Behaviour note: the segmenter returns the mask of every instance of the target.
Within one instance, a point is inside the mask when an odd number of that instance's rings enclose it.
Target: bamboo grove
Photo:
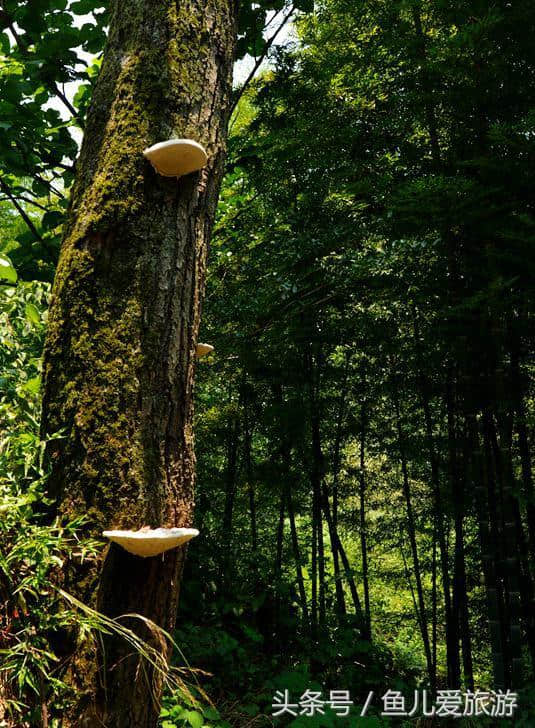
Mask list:
[[[272,585],[272,640],[283,643],[287,588],[298,611],[299,629],[314,642],[352,623],[363,640],[381,639],[383,614],[372,584],[389,577],[384,555],[396,552],[402,580],[408,585],[419,649],[429,685],[475,687],[488,670],[496,687],[523,685],[532,679],[535,651],[533,614],[534,528],[531,427],[532,383],[533,146],[529,130],[533,117],[532,50],[529,35],[535,16],[527,4],[349,3],[337,0],[323,4],[315,17],[299,24],[300,48],[280,54],[275,71],[259,82],[237,120],[210,274],[205,337],[215,342],[218,358],[201,376],[198,411],[199,517],[215,526],[221,513],[221,589],[245,580],[243,568]],[[227,403],[218,418],[214,409],[216,400]]]

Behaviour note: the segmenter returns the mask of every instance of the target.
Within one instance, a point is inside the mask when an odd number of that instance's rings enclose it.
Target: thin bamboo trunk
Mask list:
[[[498,507],[501,500],[497,491],[490,433],[491,426],[489,414],[486,410],[483,414],[483,429],[484,459],[487,487],[487,497],[489,509],[490,538],[493,558],[496,570],[496,598],[498,610],[497,616],[500,632],[500,638],[502,649],[502,659],[503,663],[499,674],[503,674],[503,687],[510,684],[511,668],[511,661],[509,645],[509,616],[505,600],[504,589],[505,578],[503,560],[504,548],[501,523]]]
[[[297,531],[292,497],[290,488],[288,488],[287,497],[288,513],[289,517],[293,552],[296,566],[296,575],[298,586],[301,609],[305,626],[308,632],[310,626],[310,622],[305,588],[302,569],[302,561]]]
[[[350,357],[347,355],[338,406],[335,435],[333,448],[332,469],[333,484],[332,489],[332,516],[334,528],[337,529],[338,519],[339,481],[341,462],[342,426],[347,405],[346,402],[348,390],[348,378]],[[335,581],[336,607],[338,614],[343,617],[346,613],[345,597],[340,567],[339,555],[338,550],[334,544],[332,539],[330,539]]]
[[[458,470],[456,424],[455,420],[452,363],[448,367],[446,379],[446,399],[448,442],[448,463],[450,496],[454,513],[455,542],[454,553],[454,575],[453,582],[451,612],[449,616],[449,629],[450,641],[448,653],[448,684],[457,689],[461,687],[461,671],[459,650],[460,632],[460,622],[462,591],[460,571],[464,562],[464,553],[462,539],[462,522],[463,518],[462,505],[458,500],[463,496],[460,486],[460,478]]]
[[[530,555],[519,503],[515,498],[513,505],[520,565],[519,584],[523,620],[526,637],[532,668],[535,674],[535,590],[529,566],[530,560]]]
[[[326,595],[325,572],[325,561],[322,512],[320,503],[318,503],[317,512],[318,556],[318,569],[319,591],[319,625],[323,634],[326,624]]]
[[[312,423],[312,454],[313,464],[312,469],[313,503],[314,503],[313,512],[314,526],[317,550],[317,573],[318,585],[317,589],[318,597],[318,618],[319,626],[324,628],[326,623],[325,567],[324,543],[323,534],[323,523],[321,505],[321,484],[323,464],[323,457],[321,445],[319,416],[313,402]]]
[[[366,528],[366,485],[365,452],[366,430],[367,419],[364,401],[361,407],[361,426],[360,449],[360,467],[359,490],[359,510],[360,532],[362,567],[363,586],[364,592],[364,603],[365,637],[371,640],[371,620],[368,569],[367,535]]]
[[[227,458],[225,482],[225,494],[224,511],[222,521],[222,539],[223,550],[221,564],[220,583],[224,592],[231,581],[232,571],[232,537],[234,506],[237,484],[237,466],[239,443],[239,421],[237,413],[229,422],[227,437]]]
[[[511,354],[510,375],[512,398],[516,416],[514,422],[516,432],[521,465],[522,479],[526,504],[528,538],[532,569],[535,569],[535,492],[533,482],[533,478],[530,447],[524,399],[524,378],[520,364],[519,344],[516,335],[510,346]]]
[[[420,628],[425,655],[428,674],[431,682],[433,674],[433,667],[427,617],[416,538],[416,533],[410,485],[405,450],[405,445],[402,427],[398,390],[396,380],[393,381],[392,394],[395,414],[398,439],[398,444],[402,473],[402,484],[406,507],[407,517],[407,526],[413,564],[420,617]]]
[[[365,621],[360,600],[348,558],[337,531],[334,526],[330,509],[327,490],[324,485],[322,493],[322,500],[321,504],[325,518],[327,522],[331,539],[336,545],[342,564],[345,574],[345,578],[348,584],[354,607],[356,617],[363,634]]]
[[[432,646],[432,653],[433,673],[431,682],[433,695],[436,691],[437,677],[437,655],[438,633],[438,614],[437,573],[437,529],[436,519],[433,530],[432,553],[432,630],[431,634]]]
[[[257,552],[258,540],[254,479],[252,457],[252,449],[253,429],[249,419],[247,402],[245,402],[245,420],[244,445],[245,473],[246,471],[250,522],[251,536],[251,545],[253,552]]]
[[[277,635],[280,622],[281,600],[280,591],[282,572],[284,533],[285,503],[285,490],[281,490],[279,505],[279,514],[276,535],[276,550],[274,568],[274,585],[275,593],[274,597],[275,609],[274,622],[275,638]]]
[[[482,567],[485,585],[494,685],[495,689],[504,689],[505,685],[504,662],[504,650],[503,646],[499,604],[500,598],[498,587],[495,552],[492,546],[492,538],[490,530],[490,516],[488,502],[489,489],[487,484],[489,477],[485,458],[482,451],[481,439],[475,416],[471,415],[467,417],[468,435],[470,440],[471,464],[470,475],[474,490],[474,499],[478,521],[478,526]]]
[[[312,521],[311,563],[311,634],[313,639],[317,639],[318,633],[318,584],[317,561],[317,548],[318,538],[317,531],[318,527],[317,512],[317,496],[314,491],[311,517]]]
[[[435,521],[434,530],[438,538],[444,607],[445,626],[448,673],[448,680],[452,679],[450,666],[454,660],[453,655],[458,649],[455,643],[455,636],[450,627],[452,618],[451,589],[449,569],[449,560],[448,545],[446,535],[446,517],[440,480],[440,462],[434,442],[430,400],[430,385],[424,369],[420,344],[420,333],[416,311],[413,307],[413,322],[420,391],[424,416],[424,424],[431,471],[431,480],[433,492]],[[436,659],[433,659],[434,673],[436,673]]]
[[[455,532],[456,536],[455,551],[455,582],[458,595],[457,601],[458,605],[458,614],[463,662],[463,670],[464,686],[473,692],[474,688],[472,646],[469,618],[469,609],[467,591],[466,566],[465,558],[464,537],[464,526],[462,516],[458,516],[455,521]]]
[[[311,453],[311,466],[310,475],[312,490],[312,551],[311,558],[312,580],[312,606],[311,610],[312,634],[316,639],[318,624],[324,627],[326,619],[325,596],[325,568],[323,542],[323,525],[322,520],[321,497],[324,465],[321,445],[319,405],[318,401],[319,377],[310,344],[306,359],[309,390]]]
[[[281,413],[280,422],[281,441],[280,446],[282,465],[283,480],[285,491],[290,527],[292,546],[296,569],[296,574],[301,610],[304,624],[306,631],[310,633],[311,627],[311,621],[308,606],[302,567],[302,559],[296,524],[295,513],[292,496],[291,448],[290,442],[287,434],[285,430],[285,423],[282,414],[284,402],[282,387],[279,385],[274,387],[274,397]]]
[[[502,409],[497,418],[500,429],[500,435],[499,439],[493,422],[491,425],[491,435],[496,467],[497,477],[500,483],[502,498],[502,505],[503,541],[505,549],[504,558],[505,594],[508,606],[509,618],[509,642],[511,665],[510,686],[516,688],[522,684],[523,661],[522,654],[521,605],[520,582],[520,568],[517,544],[517,531],[515,519],[514,477],[511,460],[512,424],[510,416]]]

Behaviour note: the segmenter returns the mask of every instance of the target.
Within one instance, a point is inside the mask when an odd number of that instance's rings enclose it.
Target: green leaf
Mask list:
[[[99,3],[95,2],[95,0],[79,0],[70,4],[70,9],[75,13],[81,15],[85,15],[91,13],[94,9],[99,7]]]
[[[91,84],[81,84],[78,89],[73,98],[73,103],[76,108],[79,109],[86,103],[90,96],[91,90]]]
[[[25,315],[28,320],[32,323],[38,325],[41,321],[40,313],[36,306],[32,303],[26,303],[25,308]]]
[[[10,50],[10,43],[9,38],[6,33],[1,33],[0,36],[0,49],[3,54],[8,54]]]
[[[258,705],[254,704],[248,704],[242,707],[243,712],[247,714],[247,715],[254,716],[259,714],[260,710]]]
[[[41,376],[36,376],[38,377],[33,377],[26,382],[24,388],[27,392],[31,392],[33,394],[38,394],[41,387]]]
[[[205,717],[206,718],[210,720],[217,720],[220,718],[220,714],[218,710],[210,706],[203,708],[203,713]]]
[[[0,280],[5,280],[11,283],[16,283],[18,277],[17,273],[10,260],[7,256],[0,254]]]
[[[49,190],[48,186],[44,183],[37,179],[32,181],[32,190],[36,195],[41,196],[45,196],[48,194]]]
[[[62,223],[63,219],[63,213],[59,211],[55,210],[51,210],[46,212],[43,216],[42,221],[42,227],[48,230],[54,229]]]
[[[204,721],[202,714],[196,711],[187,711],[182,717],[190,724],[191,728],[202,728]]]
[[[263,642],[263,637],[259,632],[245,624],[241,624],[242,630],[247,637],[254,642]]]

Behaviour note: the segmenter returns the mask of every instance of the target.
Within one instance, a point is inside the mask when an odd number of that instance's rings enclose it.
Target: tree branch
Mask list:
[[[60,198],[65,199],[65,195],[59,190],[54,187],[49,181],[42,177],[38,174],[34,174],[35,179],[36,179],[43,184],[48,187],[51,192]]]
[[[38,241],[43,242],[43,240],[32,221],[24,209],[19,203],[17,199],[13,194],[7,184],[0,177],[0,187],[12,203],[34,236]]]
[[[231,105],[230,115],[232,115],[245,91],[254,77],[268,53],[275,40],[295,11],[295,6],[292,4],[289,12],[284,17],[281,23],[271,37],[267,40],[263,51],[256,61],[251,71],[237,93]]]
[[[10,200],[12,203],[15,200],[19,200],[35,206],[47,213],[48,208],[41,204],[31,199],[22,196],[18,196],[13,195],[13,197],[6,197],[1,199],[0,201],[5,201]]]

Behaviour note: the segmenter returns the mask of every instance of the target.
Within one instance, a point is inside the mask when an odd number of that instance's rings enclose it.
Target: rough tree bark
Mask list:
[[[207,249],[222,173],[236,31],[235,0],[113,0],[111,7],[109,38],[88,118],[52,297],[44,369],[43,435],[63,431],[63,438],[52,441],[49,453],[52,465],[50,487],[61,515],[87,514],[89,532],[96,535],[104,528],[138,528],[142,526],[189,526],[192,522],[194,471],[192,404],[196,344],[204,285]],[[106,645],[106,671],[100,654],[78,648],[68,662],[68,677],[77,695],[71,716],[62,716],[64,726],[156,727],[161,679],[156,674],[145,680],[137,658],[113,640]],[[163,557],[140,559],[112,545],[99,564],[66,579],[68,588],[86,602],[113,617],[135,611],[169,630],[174,623],[185,550],[172,550]],[[158,176],[141,154],[145,146],[174,137],[191,137],[205,145],[210,158],[206,169],[178,180]]]

